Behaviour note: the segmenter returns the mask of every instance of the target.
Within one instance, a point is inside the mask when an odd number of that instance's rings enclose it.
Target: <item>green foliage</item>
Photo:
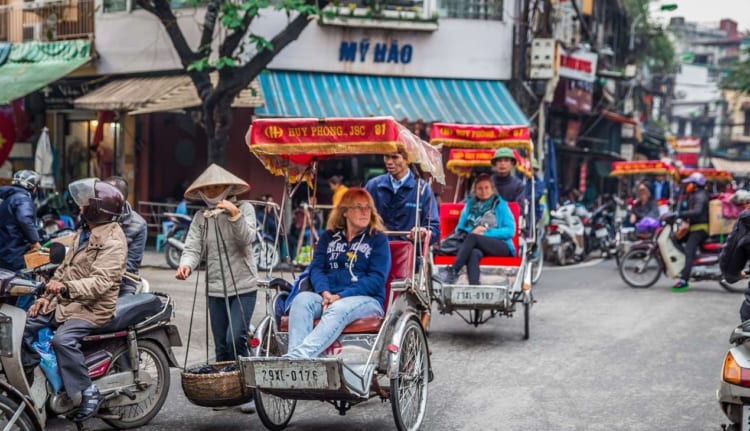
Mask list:
[[[645,50],[642,59],[648,62],[653,72],[660,73],[668,73],[673,70],[675,63],[675,52],[673,47],[667,36],[663,31],[659,31],[659,33],[647,39]]]
[[[750,94],[750,58],[748,58],[743,61],[737,63],[730,67],[727,73],[723,78],[721,83],[722,87],[735,90],[745,94]],[[750,47],[745,51],[750,56]]]
[[[243,0],[235,2],[222,2],[218,0],[209,0],[209,3],[217,2],[221,4],[219,11],[218,22],[224,28],[230,32],[247,33],[251,21],[260,15],[261,11],[271,6],[270,0]],[[225,67],[241,67],[238,56],[246,51],[244,45],[240,44],[235,55],[230,57],[222,56],[213,61],[209,60],[211,48],[200,52],[208,55],[189,65],[188,71],[195,70],[201,72],[210,68],[221,69]],[[320,11],[317,6],[307,4],[305,0],[282,0],[274,4],[274,10],[285,10],[288,15],[293,11],[310,16],[318,15]],[[274,51],[274,48],[270,41],[254,33],[249,33],[245,36],[248,42],[255,47],[257,53],[266,50]],[[193,2],[197,5],[205,3],[205,0],[186,0]]]

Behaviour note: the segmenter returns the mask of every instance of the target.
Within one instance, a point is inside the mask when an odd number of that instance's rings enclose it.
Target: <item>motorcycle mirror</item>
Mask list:
[[[63,244],[59,243],[52,243],[49,248],[50,263],[56,264],[60,264],[64,260],[67,250],[67,249]]]

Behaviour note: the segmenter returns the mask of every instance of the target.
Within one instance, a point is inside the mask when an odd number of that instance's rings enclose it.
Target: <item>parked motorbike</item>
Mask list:
[[[728,431],[750,431],[750,320],[747,320],[734,329],[728,342],[733,345],[726,354],[722,371],[722,377],[717,394],[717,399],[722,410],[731,423],[723,428]]]
[[[594,209],[589,219],[584,220],[585,229],[584,244],[585,252],[587,255],[594,251],[599,250],[604,258],[609,258],[614,255],[616,250],[614,209],[613,202],[608,202]]]
[[[557,265],[563,266],[568,264],[582,261],[585,257],[585,250],[584,241],[585,227],[582,221],[582,217],[586,217],[590,215],[588,211],[581,205],[570,202],[565,202],[556,210],[550,212],[550,221],[547,230],[546,243],[551,254]]]
[[[639,241],[633,244],[620,261],[619,270],[622,279],[631,287],[646,288],[655,284],[663,273],[672,278],[678,278],[685,264],[685,254],[681,244],[675,240],[673,234],[679,222],[674,216],[666,219],[664,224],[657,231],[653,239]],[[741,283],[732,284],[723,279],[718,263],[722,245],[712,237],[699,247],[694,260],[689,281],[718,281],[721,286],[731,292],[744,292],[744,286],[740,286]]]
[[[181,341],[177,328],[170,323],[173,312],[173,301],[168,295],[150,293],[124,296],[118,299],[115,318],[83,340],[82,347],[90,377],[105,397],[105,401],[96,416],[112,427],[122,429],[143,426],[153,419],[165,402],[170,384],[170,366],[178,367],[171,346],[181,346]],[[78,409],[63,390],[56,394],[40,366],[34,370],[33,386],[28,385],[21,359],[22,338],[27,316],[25,311],[4,302],[0,307],[0,362],[4,379],[0,380],[0,417],[6,428],[27,431],[44,429],[48,416],[64,416],[71,419]],[[0,268],[0,299],[28,295],[39,296],[44,290],[44,283],[18,277],[12,272]],[[51,262],[33,271],[51,273],[57,265]]]
[[[178,268],[181,255],[185,245],[185,238],[189,229],[191,218],[186,215],[171,213],[164,213],[171,220],[175,221],[174,225],[167,236],[167,244],[165,248],[165,254],[168,265],[174,269]],[[280,259],[278,248],[274,246],[274,237],[268,233],[262,231],[259,227],[256,239],[253,243],[253,253],[257,267],[261,270],[273,270],[278,264]]]
[[[167,263],[172,269],[178,269],[181,254],[184,247],[184,244],[192,219],[189,215],[168,212],[163,215],[173,223],[166,235],[165,255]]]

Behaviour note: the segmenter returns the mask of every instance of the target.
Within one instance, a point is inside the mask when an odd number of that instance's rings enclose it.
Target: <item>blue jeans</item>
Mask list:
[[[297,358],[316,358],[337,339],[347,325],[356,320],[367,317],[382,317],[384,313],[383,308],[377,300],[368,296],[354,296],[342,298],[332,304],[323,313],[322,306],[322,296],[313,292],[305,291],[298,294],[294,299],[291,305],[289,320],[289,348],[286,357]],[[318,324],[313,330],[313,323],[316,318],[321,318]]]
[[[257,291],[228,297],[230,314],[227,315],[226,297],[208,297],[208,305],[211,328],[213,335],[217,362],[235,360],[235,347],[237,355],[248,356],[247,334],[256,302]],[[230,317],[231,319],[231,330],[230,327]]]

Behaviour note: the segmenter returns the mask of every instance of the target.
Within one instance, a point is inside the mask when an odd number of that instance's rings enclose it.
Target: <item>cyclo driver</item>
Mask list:
[[[688,195],[688,209],[679,212],[679,216],[690,223],[689,232],[686,238],[684,247],[685,255],[685,264],[679,281],[673,286],[672,291],[679,292],[688,290],[689,286],[688,282],[691,272],[696,252],[701,243],[705,241],[708,237],[709,205],[709,197],[705,188],[706,180],[703,174],[695,172],[683,181],[686,185],[685,191]]]
[[[33,385],[33,371],[40,361],[39,353],[31,347],[39,330],[46,327],[56,329],[52,344],[57,357],[62,381],[69,397],[75,402],[80,400],[79,409],[74,417],[74,421],[83,421],[96,414],[104,399],[90,379],[80,346],[82,339],[94,330],[110,321],[114,315],[121,280],[126,268],[127,242],[118,220],[122,212],[124,198],[117,188],[95,178],[89,178],[72,182],[68,188],[72,198],[81,209],[81,216],[85,222],[73,238],[72,245],[53,277],[46,285],[46,296],[40,298],[32,305],[24,332],[23,341],[22,360],[29,384]]]

